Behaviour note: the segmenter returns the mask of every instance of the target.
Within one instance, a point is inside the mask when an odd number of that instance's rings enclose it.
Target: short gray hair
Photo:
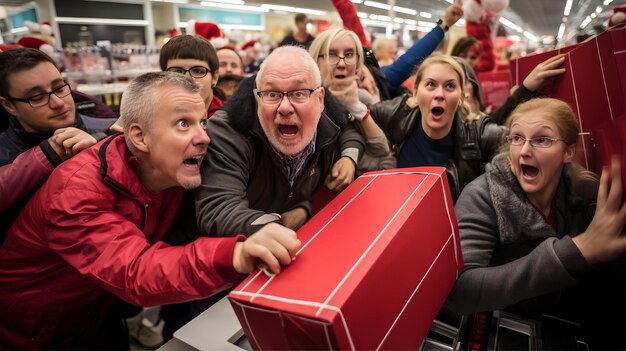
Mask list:
[[[169,72],[151,72],[139,76],[133,79],[122,95],[120,110],[120,116],[122,117],[124,133],[127,134],[131,125],[135,123],[149,130],[153,113],[154,114],[157,103],[157,99],[156,90],[162,87],[179,87],[191,93],[200,93],[200,88],[193,79],[181,74]],[[128,138],[126,138],[126,143],[131,152],[135,153],[134,147]]]
[[[259,87],[266,68],[268,62],[280,58],[276,58],[285,54],[293,54],[297,55],[301,57],[305,63],[305,67],[302,68],[305,69],[307,64],[313,72],[315,76],[315,82],[316,86],[322,86],[322,80],[320,71],[316,61],[314,60],[306,50],[298,46],[290,46],[289,45],[285,46],[279,47],[272,51],[272,52],[262,63],[257,74],[255,82],[257,87]]]

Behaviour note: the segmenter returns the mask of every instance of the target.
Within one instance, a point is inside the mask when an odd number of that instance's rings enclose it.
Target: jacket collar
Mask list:
[[[139,178],[140,167],[137,157],[132,154],[126,145],[125,139],[122,134],[116,134],[105,139],[99,146],[98,154],[100,161],[100,174],[108,185],[132,198],[137,200],[144,204],[149,203],[153,196],[143,185]]]

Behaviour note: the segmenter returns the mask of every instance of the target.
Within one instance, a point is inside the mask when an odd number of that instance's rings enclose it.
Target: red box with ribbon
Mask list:
[[[268,277],[259,272],[253,273],[228,295],[253,349],[418,349],[463,267],[455,215],[444,167],[420,167],[367,173],[360,177],[297,232],[302,245],[293,263],[276,276]]]

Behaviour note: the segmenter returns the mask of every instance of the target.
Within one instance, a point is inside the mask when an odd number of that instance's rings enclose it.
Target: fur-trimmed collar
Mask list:
[[[497,218],[498,226],[501,242],[506,243],[517,241],[523,233],[525,234],[532,233],[535,238],[555,236],[555,233],[551,226],[546,222],[538,211],[532,206],[527,197],[511,170],[507,154],[501,153],[493,158],[492,162],[486,166],[486,179],[489,187],[489,191]]]
[[[492,202],[496,213],[501,243],[508,243],[516,241],[523,235],[530,240],[534,240],[552,236],[575,235],[585,228],[593,217],[597,197],[598,183],[597,177],[576,163],[569,163],[564,165],[556,195],[556,208],[550,209],[557,212],[557,223],[560,227],[557,234],[541,215],[531,204],[511,170],[507,153],[500,153],[493,158],[492,162],[486,165],[486,177]]]

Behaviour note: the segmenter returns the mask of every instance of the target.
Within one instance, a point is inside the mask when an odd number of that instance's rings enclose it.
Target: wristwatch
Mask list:
[[[445,24],[444,23],[442,19],[440,19],[437,21],[437,25],[445,32],[447,32],[449,30],[449,26]]]

